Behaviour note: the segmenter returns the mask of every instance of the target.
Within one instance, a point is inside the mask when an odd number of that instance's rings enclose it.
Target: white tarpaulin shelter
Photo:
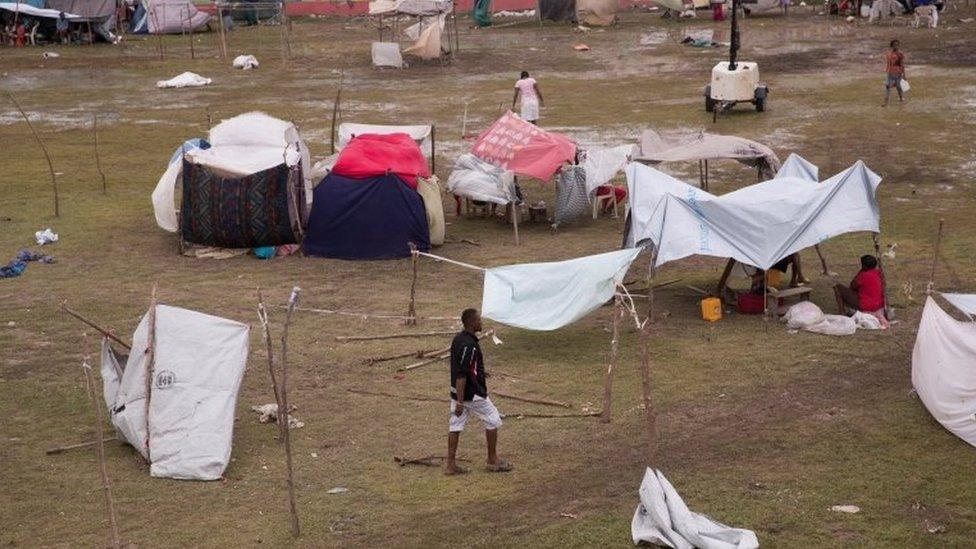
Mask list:
[[[423,20],[407,29],[408,31],[412,28],[417,27],[418,33],[415,43],[405,48],[402,53],[409,55],[413,55],[425,60],[437,59],[441,56],[442,50],[442,44],[441,40],[446,21],[447,13],[438,16],[426,22],[426,27]],[[424,30],[419,30],[422,25]]]
[[[652,243],[656,250],[656,266],[696,254],[735,259],[741,263],[767,270],[782,258],[841,234],[859,231],[879,232],[880,211],[875,194],[881,178],[859,161],[851,167],[821,183],[798,177],[780,177],[740,189],[722,196],[715,196],[642,164],[632,163],[626,168],[631,204],[630,222],[625,244],[632,247]]]
[[[506,205],[517,200],[514,179],[514,173],[484,161],[470,153],[465,153],[458,158],[447,182],[447,191],[457,196],[479,201],[502,205]]]
[[[912,383],[919,397],[933,417],[947,429],[971,445],[976,446],[976,322],[957,320],[944,311],[933,298],[929,297],[926,301],[918,329],[912,359]],[[976,294],[943,294],[952,304],[968,315],[976,315]]]
[[[312,185],[309,153],[294,124],[257,112],[250,112],[226,120],[210,129],[208,140],[210,148],[195,148],[178,157],[174,155],[152,194],[152,200],[157,224],[166,231],[174,232],[178,230],[175,202],[175,188],[182,172],[182,160],[205,166],[227,177],[247,176],[285,163],[289,166],[300,165],[305,188],[306,207],[310,206],[312,198]]]
[[[660,163],[723,159],[731,159],[759,169],[769,177],[780,168],[780,161],[770,147],[752,140],[736,136],[713,134],[702,132],[674,137],[662,135],[652,130],[645,130],[639,138],[639,155],[633,159],[639,162],[656,164]]]
[[[819,168],[795,153],[791,153],[787,159],[779,169],[774,177],[779,178],[783,178],[792,177],[813,182],[819,181]]]
[[[408,135],[414,140],[424,153],[429,156],[433,154],[432,132],[433,126],[429,125],[390,125],[347,123],[340,123],[338,130],[338,143],[336,147],[336,152],[342,149],[356,136],[366,134],[388,135],[398,133],[404,133]]]
[[[729,527],[706,516],[690,511],[677,492],[660,471],[647,468],[639,490],[640,502],[632,520],[632,538],[635,545],[644,542],[677,549],[753,549],[759,546],[755,533],[749,530]]]
[[[585,149],[586,157],[581,163],[585,172],[587,193],[591,196],[596,192],[597,188],[609,182],[619,172],[623,170],[639,149],[634,145],[622,145],[617,147]]]
[[[559,262],[512,265],[485,270],[482,310],[483,317],[512,326],[533,330],[555,330],[576,321],[605,303],[613,297],[617,287],[622,281],[629,267],[640,251],[639,249],[626,249]]]
[[[400,50],[400,46],[398,42],[373,42],[371,46],[371,57],[373,65],[379,67],[403,68],[404,64]]]
[[[246,365],[249,346],[249,327],[245,324],[176,307],[156,305],[153,376],[149,394],[148,443],[147,448],[147,390],[149,313],[143,317],[133,336],[132,350],[121,377],[114,356],[103,347],[102,376],[104,380],[104,393],[112,422],[121,437],[151,462],[150,474],[155,477],[202,480],[219,479],[229,463],[237,396]]]
[[[418,15],[434,15],[453,12],[454,7],[453,0],[374,0],[369,3],[369,15],[391,15],[395,14]]]

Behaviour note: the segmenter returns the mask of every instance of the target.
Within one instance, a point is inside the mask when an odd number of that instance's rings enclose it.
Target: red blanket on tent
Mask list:
[[[549,179],[563,163],[574,161],[577,146],[565,136],[543,130],[508,111],[479,136],[471,150],[472,154],[492,164],[521,175],[533,177],[545,181]]]
[[[430,176],[427,162],[420,148],[410,136],[404,133],[395,133],[386,135],[372,134],[362,134],[353,138],[341,152],[332,170],[335,174],[356,179],[379,176],[391,171],[416,191],[418,176],[426,178]]]

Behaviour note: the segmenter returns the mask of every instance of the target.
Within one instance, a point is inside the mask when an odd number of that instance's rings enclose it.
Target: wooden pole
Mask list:
[[[572,405],[568,403],[546,399],[540,399],[515,395],[495,390],[491,392],[492,394],[501,398],[536,404],[566,408],[572,408]]]
[[[146,364],[145,401],[145,417],[146,439],[145,443],[146,457],[147,462],[151,465],[150,437],[151,391],[154,376],[155,362],[155,355],[157,292],[157,285],[155,282],[152,287],[150,305],[148,324],[147,345],[145,352],[147,356]]]
[[[944,219],[940,219],[939,224],[932,262],[932,266],[926,291],[927,295],[931,293],[934,287],[934,282],[942,237],[944,224]],[[879,266],[880,264],[880,254],[879,256]],[[887,299],[886,304],[887,306]]]
[[[407,313],[406,312],[407,319],[405,322],[406,325],[416,325],[417,323],[415,304],[416,286],[418,274],[418,269],[419,257],[417,253],[417,249],[415,244],[409,241],[408,245],[411,251],[412,271],[412,277],[410,291],[410,296]]]
[[[331,153],[335,155],[336,149],[336,135],[337,121],[340,109],[342,87],[343,83],[343,73],[340,72],[337,92],[332,114],[331,131]]]
[[[103,421],[102,410],[97,400],[92,369],[86,357],[83,363],[83,369],[86,381],[87,392],[95,415],[96,439],[95,443],[100,466],[100,473],[103,489],[105,495],[111,531],[112,547],[118,549],[122,547],[114,501],[111,489],[111,481],[108,475],[103,442],[104,438],[102,425]]]
[[[878,268],[881,274],[883,295],[885,304],[884,309],[885,319],[892,320],[892,312],[888,298],[887,283],[882,260],[882,256],[880,250],[880,237],[879,233],[872,233],[873,243],[878,264]]]
[[[450,357],[450,346],[435,352],[437,353],[430,358],[398,369],[395,371],[400,372],[410,371],[443,359]],[[494,334],[494,329],[490,329],[482,334],[478,339],[480,341],[493,334]]]
[[[262,292],[258,288],[258,316],[262,326],[262,334],[267,351],[268,367],[272,389],[278,411],[276,415],[279,434],[278,438],[279,442],[283,442],[285,438],[283,416],[282,411],[285,409],[277,382],[274,365],[274,353],[267,310],[264,303]]]
[[[53,455],[63,453],[70,450],[85,448],[100,444],[99,440],[92,441],[64,446],[52,448],[45,451],[45,455]],[[118,440],[116,436],[109,437],[105,437],[101,439],[101,443]]]
[[[830,273],[825,257],[820,249],[819,244],[815,244],[814,247],[822,266],[822,274],[825,276],[830,276]]]
[[[97,172],[98,172],[101,179],[103,194],[107,194],[107,186],[106,177],[101,167],[100,162],[99,146],[97,124],[97,114],[93,114],[93,121],[92,126],[94,149],[94,154]]]
[[[189,13],[188,9],[184,10],[186,15],[187,31],[187,35],[189,39],[190,52],[191,56],[191,60],[195,59],[195,48],[194,44],[193,35],[192,19]]]
[[[221,46],[221,59],[227,59],[227,49],[226,38],[222,6],[219,1],[215,1],[219,22],[218,27]]]
[[[653,407],[651,391],[651,363],[649,350],[651,322],[647,322],[639,331],[639,343],[640,353],[639,368],[641,377],[642,393],[642,403],[644,408],[645,422],[646,453],[647,467],[655,467],[656,463],[656,414]]]
[[[341,342],[364,341],[407,338],[434,336],[453,335],[457,333],[456,331],[447,330],[445,331],[436,331],[412,333],[404,333],[370,336],[336,336],[335,339]]]
[[[56,174],[54,170],[50,155],[46,147],[30,121],[28,116],[14,97],[10,91],[6,91],[7,96],[21,114],[28,126],[34,138],[40,147],[45,157],[49,170],[54,197],[54,210],[56,219],[60,215],[59,204],[59,198]]]
[[[520,245],[519,233],[518,224],[518,211],[517,213],[518,204],[514,201],[510,203],[513,226],[514,231],[515,243],[516,247]]]
[[[287,338],[293,312],[298,300],[300,288],[295,286],[292,290],[288,304],[285,322],[281,338],[282,351],[281,355],[282,369],[282,375],[281,398],[284,408],[279,410],[278,416],[284,418],[284,441],[286,456],[286,466],[289,506],[291,517],[291,528],[293,537],[298,538],[300,534],[300,528],[294,493],[292,454],[290,440],[290,430],[287,394],[288,373],[287,350]]]
[[[436,165],[436,126],[431,124],[431,156],[430,161],[431,175],[435,175]]]
[[[432,350],[417,350],[415,351],[411,351],[394,355],[380,357],[366,358],[361,361],[364,365],[371,365],[378,362],[383,362],[411,357],[422,358],[430,355],[436,351]]]
[[[65,299],[60,307],[62,311],[79,320],[85,324],[101,333],[101,334],[129,350],[131,350],[131,346],[116,336],[110,331],[99,326],[68,307]]]
[[[288,58],[286,50],[286,31],[287,31],[284,11],[284,4],[279,1],[278,6],[280,17],[280,45],[283,67],[287,69],[287,58]]]
[[[601,415],[601,422],[606,423],[611,423],[611,398],[613,377],[613,373],[618,359],[619,331],[620,320],[623,312],[620,296],[615,296],[612,318],[612,334],[610,354],[604,382],[603,407]]]

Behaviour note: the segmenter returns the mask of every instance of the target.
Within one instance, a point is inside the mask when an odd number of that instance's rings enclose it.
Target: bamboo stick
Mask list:
[[[76,449],[86,448],[106,442],[118,440],[116,436],[102,438],[101,441],[97,440],[64,446],[52,448],[45,451],[45,455],[53,455]]]
[[[820,249],[819,244],[815,244],[814,248],[818,256],[821,263],[822,269],[822,274],[825,276],[830,276],[831,272],[829,270],[825,257]]]
[[[942,238],[944,223],[944,219],[940,219],[939,224],[936,241],[933,254],[932,262],[932,266],[926,292],[927,294],[931,293],[934,287],[934,282]],[[880,254],[879,256],[879,262],[880,260]]]
[[[491,393],[498,397],[522,402],[566,408],[572,408],[571,404],[559,401],[544,399],[540,399],[509,394],[495,390]]]
[[[363,341],[380,340],[406,338],[422,337],[448,335],[453,335],[458,332],[449,330],[447,331],[436,331],[413,333],[405,333],[391,334],[372,336],[335,336],[335,340],[342,342]]]
[[[406,325],[416,325],[417,323],[415,305],[416,286],[418,275],[418,268],[419,258],[416,245],[410,241],[408,244],[411,252],[412,272],[412,277],[410,289],[410,295],[407,313],[407,319],[405,322]]]
[[[64,300],[61,307],[62,311],[77,319],[92,328],[99,332],[106,337],[129,350],[131,350],[131,345],[126,343],[116,336],[110,331],[97,325],[91,321],[71,309],[67,305],[67,300]]]
[[[97,122],[97,114],[93,113],[93,119],[92,126],[94,149],[94,156],[96,165],[96,169],[101,179],[103,194],[107,194],[107,184],[106,177],[100,165],[100,159],[98,135]]]
[[[296,307],[295,310],[298,311],[310,312],[322,314],[332,314],[356,317],[364,319],[401,320],[405,320],[409,317],[402,315],[386,315],[337,310],[302,307]],[[436,316],[424,317],[418,316],[417,318],[428,320],[448,320],[457,321],[460,317]],[[282,308],[282,306],[277,307]]]
[[[418,350],[399,354],[381,357],[369,358],[362,359],[362,363],[366,365],[371,365],[378,362],[383,362],[410,357],[423,358],[436,351],[433,350]]]
[[[281,411],[285,409],[282,400],[276,377],[274,366],[274,353],[267,310],[264,303],[262,292],[258,288],[258,316],[262,326],[262,336],[267,349],[268,369],[276,405],[279,413],[275,415],[279,433],[278,438],[279,443],[284,441],[284,424]]]
[[[147,347],[145,351],[147,355],[147,365],[145,391],[145,417],[146,439],[145,443],[146,457],[147,463],[152,464],[150,445],[150,436],[151,428],[150,424],[151,406],[151,390],[154,376],[155,362],[155,341],[157,297],[157,283],[152,286],[148,326],[147,343]]]
[[[221,49],[221,59],[227,59],[227,49],[225,29],[222,7],[219,1],[215,0],[216,8],[219,22],[218,27]]]
[[[279,417],[284,417],[284,426],[286,461],[287,483],[289,502],[289,507],[291,515],[291,527],[293,537],[298,538],[300,534],[300,527],[294,494],[292,455],[290,440],[289,410],[287,396],[288,371],[287,352],[287,337],[295,305],[297,304],[300,288],[295,286],[292,290],[288,304],[285,322],[281,339],[282,351],[281,355],[282,369],[282,375],[281,398],[284,408],[279,410]]]
[[[651,365],[649,349],[650,339],[650,332],[652,325],[649,321],[639,332],[639,339],[640,353],[639,368],[641,377],[642,393],[642,402],[645,414],[645,427],[647,467],[654,467],[656,463],[656,414],[653,407],[651,392]]]
[[[86,357],[83,363],[83,370],[85,375],[87,392],[92,406],[95,417],[96,438],[95,444],[99,462],[101,480],[105,496],[111,531],[112,547],[118,549],[122,547],[115,508],[114,500],[111,489],[111,481],[108,475],[103,443],[104,441],[102,424],[103,420],[101,407],[100,407],[95,393],[92,369]]]
[[[513,417],[518,419],[533,418],[566,418],[589,417],[598,417],[602,412],[583,412],[581,413],[553,414],[539,413],[528,413],[524,414],[518,413],[505,415],[506,418]]]
[[[882,281],[883,298],[885,303],[884,308],[884,315],[887,320],[892,320],[892,312],[888,297],[887,286],[887,282],[884,270],[880,248],[880,237],[879,233],[872,233],[873,243],[878,264],[878,268],[881,275]]]
[[[405,400],[428,402],[437,402],[444,403],[449,401],[446,399],[439,399],[427,397],[406,395],[401,395],[380,391],[374,391],[352,388],[347,388],[347,391],[356,394],[372,396],[377,396],[395,398]]]
[[[450,352],[451,346],[448,346],[437,352],[436,356],[398,369],[395,371],[400,372],[410,371],[443,359],[450,357]],[[479,341],[493,334],[494,334],[494,329],[490,329],[482,334],[478,339]]]
[[[42,150],[48,166],[54,195],[54,210],[56,218],[60,216],[59,201],[59,196],[56,175],[50,155],[46,147],[30,121],[28,116],[14,97],[10,91],[6,91],[7,96],[21,114],[28,126],[34,138]]]
[[[195,48],[193,38],[192,18],[189,13],[189,9],[185,9],[187,10],[183,10],[186,15],[187,33],[190,48],[191,60],[195,59]]]
[[[331,153],[335,155],[336,149],[336,142],[337,134],[336,136],[337,120],[339,115],[341,100],[341,96],[343,81],[343,72],[340,72],[336,97],[333,108],[331,126]]]
[[[623,313],[621,303],[621,298],[617,295],[614,299],[614,306],[612,320],[612,327],[611,350],[604,382],[603,407],[601,415],[601,422],[606,423],[611,423],[611,400],[613,377],[613,373],[618,357],[619,331],[620,319]]]

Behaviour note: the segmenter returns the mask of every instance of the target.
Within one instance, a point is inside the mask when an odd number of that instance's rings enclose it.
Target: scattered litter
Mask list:
[[[500,338],[496,337],[498,336],[494,333],[491,334],[493,344],[498,345],[504,344],[503,343],[503,342]]]
[[[581,44],[577,44],[573,45],[573,49],[576,51],[589,51],[590,47],[586,44],[580,43]]]
[[[327,494],[339,494],[346,493],[350,490],[344,487],[335,487],[327,491]]]
[[[313,452],[310,454],[312,458],[318,458],[318,454],[314,452]]]
[[[12,321],[8,321],[7,324],[8,327],[14,327],[16,326],[16,322]]]
[[[680,13],[679,16],[681,18],[696,18],[697,15],[694,9],[689,9]]]
[[[646,34],[641,35],[639,39],[639,45],[646,46],[662,44],[668,40],[668,34],[664,31],[653,31]]]
[[[259,67],[259,63],[255,56],[251,55],[238,55],[233,61],[233,67],[238,69],[249,70],[254,69]]]
[[[846,22],[850,23],[855,21],[855,17],[853,16],[849,16],[846,18]]]
[[[0,279],[5,278],[12,278],[21,275],[27,267],[27,263],[33,261],[48,264],[55,263],[54,258],[50,256],[32,252],[26,250],[22,250],[16,255],[14,259],[4,266],[0,266]]]
[[[536,12],[533,8],[529,10],[515,11],[510,11],[504,10],[494,13],[494,17],[534,17]]]
[[[936,534],[943,533],[947,530],[944,525],[932,524],[926,522],[926,530],[931,534]]]
[[[259,423],[277,423],[277,414],[278,410],[276,402],[268,404],[252,406],[251,410],[260,414]],[[289,414],[288,416],[290,429],[296,429],[304,427],[305,423],[290,415],[298,408],[294,405],[289,405]]]
[[[580,515],[577,513],[560,513],[560,517],[574,519],[574,520],[579,519]]]
[[[895,251],[898,245],[898,243],[888,244],[886,252],[883,253],[883,257],[890,259],[895,259],[896,255]]]
[[[593,29],[582,25],[578,25],[576,28],[577,31],[584,32],[588,32]]]
[[[43,245],[49,243],[57,242],[59,239],[59,235],[53,232],[50,228],[43,229],[45,230],[35,232],[35,238],[38,245]]]
[[[969,17],[971,18],[960,18],[959,21],[961,23],[971,23],[975,21],[976,21],[976,18]]]
[[[683,44],[698,48],[715,48],[719,47],[719,44],[710,39],[702,38],[694,38],[691,36],[687,36],[680,42]]]
[[[860,512],[860,508],[855,505],[835,505],[830,507],[830,510],[834,512],[846,513],[851,514],[855,514]]]
[[[55,52],[45,52],[42,54],[42,58],[46,59],[53,58],[59,58],[60,56],[61,55]]]
[[[173,88],[196,87],[208,85],[212,83],[212,79],[203,77],[193,72],[185,72],[171,79],[158,81],[156,84],[157,88]]]

